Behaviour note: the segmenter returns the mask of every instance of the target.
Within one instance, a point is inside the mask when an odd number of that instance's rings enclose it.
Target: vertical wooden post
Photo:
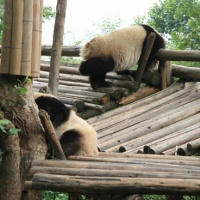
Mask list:
[[[49,83],[48,85],[53,95],[57,96],[57,92],[59,81],[59,72],[61,56],[62,46],[64,30],[65,19],[67,3],[67,0],[57,0],[57,11],[55,21],[53,38],[53,42],[51,55],[50,68],[49,79]]]
[[[20,74],[25,76],[29,74],[31,74],[31,63],[32,45],[32,38],[33,20],[33,0],[24,0],[24,5],[23,22],[23,30],[22,47],[22,53],[21,68],[21,72]]]
[[[0,73],[9,73],[10,63],[10,50],[11,46],[12,30],[12,0],[6,0],[5,3],[4,21],[3,33],[2,40],[2,49],[1,58]]]
[[[172,84],[172,69],[171,62],[169,61],[164,61],[160,62],[159,66],[159,70],[161,74],[161,89],[164,89],[168,87]]]
[[[40,72],[40,64],[41,46],[41,31],[42,33],[41,26],[41,17],[42,13],[41,6],[41,0],[34,0],[33,4],[33,8],[34,12],[33,13],[33,29],[32,50],[32,65],[31,76],[35,77],[39,76]]]
[[[13,14],[12,33],[11,48],[10,67],[10,74],[18,75],[20,74],[22,49],[22,43],[23,17],[23,6],[24,2],[21,0],[13,0]]]
[[[156,37],[155,33],[151,32],[153,33],[150,33],[147,39],[147,40],[146,44],[144,48],[144,52],[141,58],[141,62],[139,64],[138,68],[136,72],[135,81],[139,83],[140,84],[145,70],[146,68],[147,61],[148,59],[152,48]]]

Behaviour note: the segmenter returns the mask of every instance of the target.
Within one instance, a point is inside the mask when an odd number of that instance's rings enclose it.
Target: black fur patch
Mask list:
[[[144,42],[143,47],[145,46],[148,35],[152,32],[153,32],[157,35],[156,36],[152,49],[150,53],[149,58],[147,62],[147,66],[149,66],[156,60],[155,53],[161,48],[165,48],[165,42],[162,36],[158,33],[150,26],[145,24],[141,24],[141,25],[145,30],[147,33],[147,35]],[[141,58],[144,52],[144,48],[143,48],[140,58]],[[139,62],[137,63],[140,63],[140,59]]]
[[[94,57],[90,58],[87,60],[82,62],[79,68],[79,70],[82,75],[86,75],[90,76],[91,87],[94,89],[96,89],[99,87],[108,87],[109,85],[110,84],[105,81],[105,77],[107,72],[111,72],[114,68],[115,64],[113,59],[110,55],[110,57]]]
[[[70,155],[78,155],[76,154],[80,151],[81,147],[80,141],[82,136],[80,133],[74,130],[69,130],[65,132],[61,135],[60,142],[66,157],[68,157]]]
[[[56,128],[65,122],[69,119],[69,117],[71,110],[65,106],[62,102],[57,99],[58,98],[47,96],[40,96],[42,97],[38,97],[35,101],[38,106],[39,109],[42,109],[46,111],[50,116],[51,121],[54,127],[55,128]]]

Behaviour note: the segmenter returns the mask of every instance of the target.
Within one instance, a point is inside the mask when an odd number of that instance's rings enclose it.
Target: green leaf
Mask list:
[[[0,124],[6,126],[4,125],[8,125],[10,123],[9,120],[3,119],[4,120],[0,120]]]
[[[17,135],[19,131],[20,132],[22,130],[15,128],[10,128],[9,131],[10,134],[13,135]]]

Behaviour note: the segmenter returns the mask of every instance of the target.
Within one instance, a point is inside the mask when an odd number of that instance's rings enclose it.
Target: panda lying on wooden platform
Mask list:
[[[142,24],[143,25],[137,25],[126,28],[120,29],[112,32],[106,35],[100,36],[95,37],[87,43],[82,49],[80,54],[84,61],[80,64],[79,70],[82,75],[90,76],[90,81],[92,89],[96,89],[99,87],[108,87],[110,84],[104,80],[107,72],[115,71],[116,72],[122,72],[126,71],[127,75],[127,70],[136,64],[139,63],[144,51],[143,47],[145,46],[147,38],[151,32],[155,33],[156,35],[155,41],[151,50],[149,58],[147,62],[147,66],[149,66],[156,61],[155,54],[160,48],[164,48],[165,44],[164,40],[161,35],[152,28],[151,26]]]
[[[66,157],[70,155],[93,156],[98,156],[97,138],[97,134],[93,127],[92,127],[83,119],[76,115],[76,113],[68,108],[60,101],[53,95],[36,92],[34,92],[34,97],[35,101],[39,109],[45,110],[49,114],[51,121],[53,125]]]

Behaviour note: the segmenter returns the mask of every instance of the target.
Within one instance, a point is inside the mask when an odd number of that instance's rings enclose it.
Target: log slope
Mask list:
[[[177,83],[155,94],[114,110],[95,117],[88,120],[89,123],[95,128],[98,133],[99,148],[103,151],[109,152],[140,153],[164,154],[175,155],[177,154],[182,155],[191,155],[197,152],[200,146],[199,140],[200,136],[200,127],[199,123],[200,117],[200,101],[199,97],[200,93],[200,82],[194,83]]]

